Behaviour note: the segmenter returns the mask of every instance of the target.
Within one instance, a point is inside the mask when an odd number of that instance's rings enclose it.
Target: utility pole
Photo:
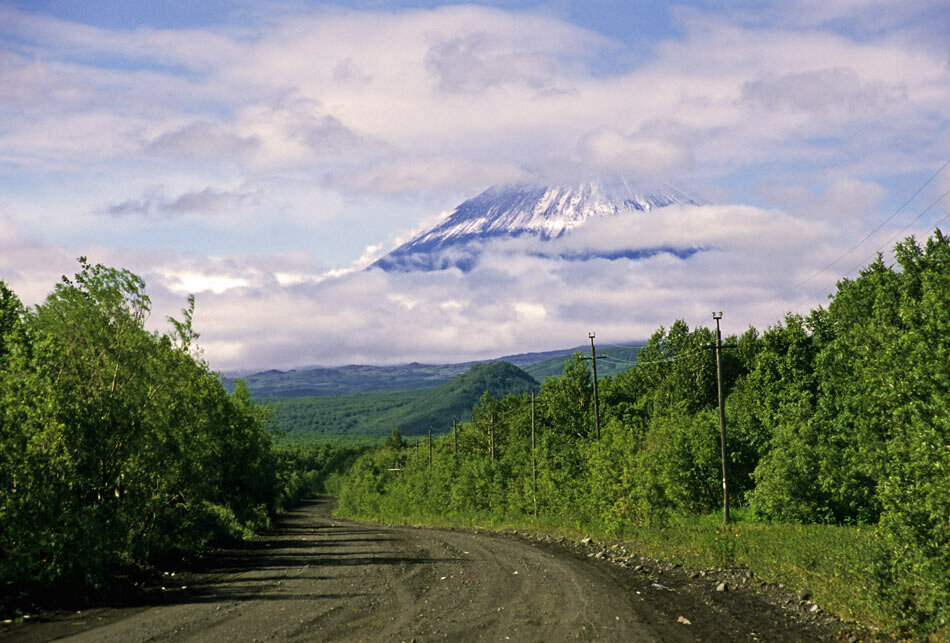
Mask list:
[[[490,457],[492,462],[494,461],[495,451],[494,428],[494,419],[493,412],[490,416],[489,436],[490,438]]]
[[[430,425],[428,432],[428,453],[429,465],[431,468],[433,455],[432,452],[432,430]]]
[[[600,439],[599,406],[598,387],[596,363],[597,356],[595,352],[595,348],[594,343],[595,333],[589,331],[589,338],[591,342],[591,357],[593,373],[594,412],[596,438],[598,442]]]
[[[719,323],[722,317],[722,312],[717,313],[713,312],[712,315],[716,322],[716,356],[718,399],[719,416],[721,440],[722,480],[723,502],[723,514],[724,522],[728,523],[730,519],[729,514],[729,501],[727,479],[727,459],[726,436],[721,369],[721,354],[722,346],[720,326]]]
[[[454,455],[457,456],[458,451],[457,428],[457,418],[453,417],[453,425],[454,451]]]
[[[532,390],[531,397],[531,440],[532,462],[532,466],[534,501],[534,513],[536,519],[538,514],[537,489],[537,473],[536,450],[535,419],[535,395]]]

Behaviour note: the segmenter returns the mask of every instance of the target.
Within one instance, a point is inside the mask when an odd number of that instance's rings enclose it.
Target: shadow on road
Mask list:
[[[372,595],[368,592],[343,595],[331,594],[309,594],[283,588],[285,584],[301,581],[323,581],[340,577],[326,575],[327,569],[369,566],[411,566],[460,561],[460,559],[405,555],[405,549],[394,545],[391,550],[385,544],[401,542],[392,533],[371,527],[335,524],[330,514],[333,506],[331,498],[313,498],[281,516],[272,529],[263,532],[251,540],[232,543],[219,549],[175,572],[164,572],[165,585],[151,588],[135,602],[141,605],[228,602],[251,600],[272,601],[350,597]]]

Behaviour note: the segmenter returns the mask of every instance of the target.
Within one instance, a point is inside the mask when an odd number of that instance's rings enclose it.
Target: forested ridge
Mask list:
[[[758,560],[779,579],[795,574],[812,588],[825,581],[822,602],[844,593],[842,611],[872,616],[882,625],[915,635],[950,637],[950,242],[939,230],[922,245],[909,238],[895,247],[896,266],[887,265],[881,255],[856,278],[841,280],[829,303],[803,316],[792,314],[760,333],[754,327],[727,340],[723,358],[729,485],[740,522],[726,528],[715,518],[722,502],[714,333],[704,327],[690,329],[682,320],[657,330],[639,356],[637,366],[600,383],[601,440],[594,439],[592,378],[588,367],[577,354],[560,377],[545,380],[533,405],[529,396],[484,397],[468,423],[434,443],[431,464],[427,448],[407,448],[398,435],[358,460],[343,485],[339,505],[344,515],[390,520],[474,524],[506,522],[587,529],[623,537],[674,541],[687,558],[709,552],[721,565]],[[531,446],[532,406],[538,446]]]
[[[329,467],[340,466],[357,451],[338,447],[277,448],[273,443],[266,410],[251,402],[250,393],[240,383],[230,395],[200,356],[192,323],[194,299],[190,298],[179,319],[168,319],[170,330],[161,334],[144,329],[151,305],[142,280],[130,272],[81,261],[79,273],[58,283],[45,301],[31,310],[0,280],[0,588],[30,590],[106,587],[120,567],[147,564],[166,557],[194,554],[216,540],[241,537],[268,524],[271,517],[326,478]]]
[[[467,371],[436,387],[403,391],[386,391],[343,396],[321,396],[255,399],[256,403],[267,406],[271,410],[276,427],[288,434],[299,434],[385,436],[395,427],[402,435],[423,435],[430,429],[435,433],[445,432],[454,419],[469,419],[472,407],[486,391],[498,398],[507,393],[518,393],[538,388],[538,383],[523,370],[504,361],[471,365]]]

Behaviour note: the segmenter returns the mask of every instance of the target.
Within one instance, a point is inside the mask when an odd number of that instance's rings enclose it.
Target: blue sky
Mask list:
[[[679,317],[705,324],[709,309],[723,309],[739,331],[817,305],[854,263],[885,247],[895,234],[925,234],[948,213],[945,199],[914,223],[914,218],[950,188],[950,170],[941,171],[905,209],[853,250],[950,158],[950,9],[945,2],[856,0],[735,3],[583,2],[263,2],[83,2],[30,0],[0,3],[0,274],[28,304],[40,303],[60,274],[73,272],[76,256],[134,269],[150,284],[156,328],[192,292],[198,296],[198,325],[209,362],[222,369],[364,362],[451,361],[578,344],[591,329],[610,342],[641,337]],[[643,185],[670,182],[709,204],[699,211],[593,228],[582,236],[586,244],[643,243],[688,243],[714,249],[668,265],[662,259],[566,265],[497,253],[498,263],[469,274],[387,275],[358,269],[489,185],[516,181],[559,182],[600,173],[621,174]]]

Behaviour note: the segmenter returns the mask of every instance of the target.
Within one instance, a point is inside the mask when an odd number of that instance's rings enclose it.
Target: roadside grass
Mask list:
[[[636,528],[624,536],[628,547],[650,557],[677,562],[688,568],[737,567],[748,569],[761,580],[795,590],[807,590],[822,608],[845,619],[881,626],[887,620],[874,589],[875,583],[872,574],[872,559],[875,548],[875,531],[873,527],[812,524],[761,523],[738,520],[724,526],[718,513],[702,517],[681,519],[664,528]]]
[[[875,531],[873,527],[802,524],[763,523],[751,521],[741,510],[733,514],[733,523],[723,526],[721,514],[679,518],[664,526],[628,526],[618,535],[616,528],[602,528],[577,522],[569,525],[549,517],[534,518],[522,516],[500,518],[496,516],[447,514],[407,515],[403,512],[385,511],[376,516],[343,514],[339,517],[361,520],[381,520],[395,524],[441,527],[464,527],[494,531],[520,531],[578,540],[586,535],[603,545],[622,544],[631,552],[654,559],[681,564],[685,569],[697,571],[714,568],[746,568],[759,579],[794,591],[807,590],[822,609],[843,619],[877,627],[887,627],[888,619],[875,593],[871,561],[875,550]]]

